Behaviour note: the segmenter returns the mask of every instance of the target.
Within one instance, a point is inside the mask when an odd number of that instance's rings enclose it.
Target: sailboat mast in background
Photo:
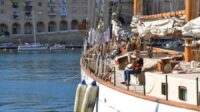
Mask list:
[[[32,18],[33,22],[33,29],[34,39],[34,43],[37,43],[36,34],[36,20],[34,8],[32,10],[33,20]]]

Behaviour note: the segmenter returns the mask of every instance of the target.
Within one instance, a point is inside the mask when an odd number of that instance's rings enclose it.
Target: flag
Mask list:
[[[98,32],[97,31],[95,37],[95,41],[97,44],[101,44],[102,40],[101,42],[101,34]]]
[[[96,32],[92,27],[88,33],[88,42],[90,45],[94,45],[96,36]]]
[[[88,43],[91,44],[92,42],[92,28],[91,28],[88,33]]]

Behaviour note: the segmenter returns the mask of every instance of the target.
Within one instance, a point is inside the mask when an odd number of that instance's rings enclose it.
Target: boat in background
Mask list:
[[[65,48],[66,50],[65,45],[57,44],[54,45],[49,47],[50,52],[51,51],[56,50],[65,50]]]
[[[34,39],[34,43],[26,43],[18,46],[18,51],[41,51],[48,50],[48,46],[43,45],[37,42],[36,33],[36,28],[35,30],[36,26],[35,17],[34,9],[32,9],[33,19],[32,18],[33,22],[33,28],[34,34],[33,32]]]
[[[0,49],[17,49],[18,46],[15,44],[11,42],[2,42],[4,43],[0,43]]]
[[[19,45],[18,47],[18,51],[43,51],[48,50],[48,46],[43,45],[39,43],[26,43],[23,45]]]
[[[152,39],[152,42],[150,44],[154,47],[158,47],[171,48],[175,48],[181,46],[183,46],[183,42],[184,44],[183,39],[182,37],[178,38],[168,37],[164,37],[160,38]]]
[[[178,42],[174,42],[172,41],[170,42],[161,44],[163,45],[161,46],[168,49],[169,48],[176,48],[180,46],[183,46],[183,43]]]

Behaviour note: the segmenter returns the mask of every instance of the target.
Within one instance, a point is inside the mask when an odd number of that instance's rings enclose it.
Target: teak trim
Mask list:
[[[141,19],[146,20],[150,20],[153,19],[151,20],[156,19],[161,19],[169,17],[172,17],[180,15],[185,15],[185,10],[178,10],[180,11],[173,12],[159,13],[160,14],[146,15],[142,16]]]

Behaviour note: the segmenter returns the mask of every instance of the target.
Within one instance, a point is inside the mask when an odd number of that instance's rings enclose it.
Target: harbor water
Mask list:
[[[80,66],[79,62],[81,53],[81,49],[74,49],[76,50],[71,50],[56,52],[1,52],[0,55],[0,112],[73,112],[74,99],[77,85],[80,81]]]

